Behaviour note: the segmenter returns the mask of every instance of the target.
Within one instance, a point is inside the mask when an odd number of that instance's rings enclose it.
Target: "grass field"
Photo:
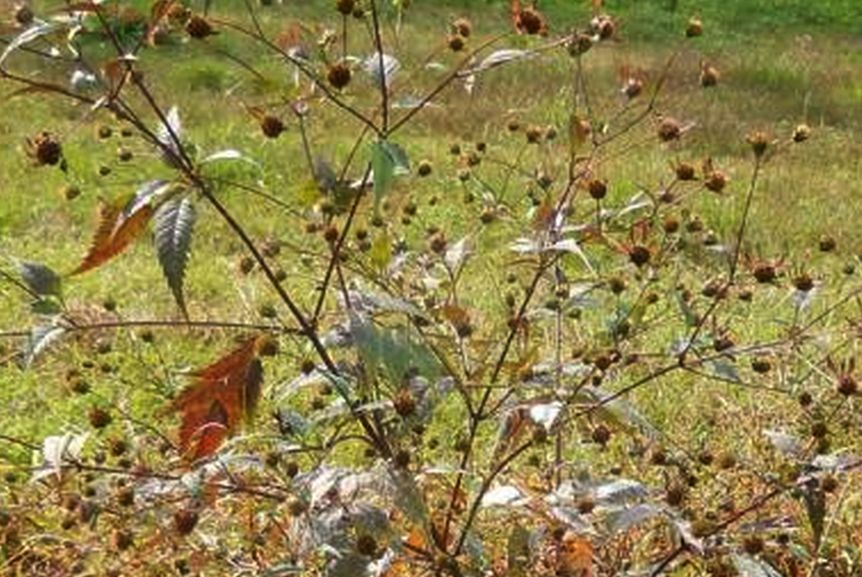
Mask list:
[[[720,316],[741,343],[768,341],[823,313],[828,319],[809,359],[800,355],[765,387],[710,385],[696,374],[684,374],[631,394],[629,399],[660,432],[665,443],[691,455],[711,446],[717,454],[733,453],[750,468],[738,478],[722,471],[700,491],[697,503],[717,503],[724,491],[757,483],[759,466],[779,468],[756,432],[785,426],[808,433],[810,413],[788,423],[803,390],[825,399],[832,387],[822,358],[858,310],[828,308],[857,287],[862,236],[862,4],[853,0],[822,2],[748,0],[606,0],[620,28],[612,40],[598,44],[582,59],[593,118],[611,122],[625,99],[619,88],[628,74],[643,78],[649,91],[672,53],[679,50],[655,107],[690,126],[681,142],[656,147],[653,131],[623,138],[597,172],[611,184],[605,206],[622,207],[642,189],[658,196],[678,161],[700,165],[708,156],[730,179],[722,195],[699,190],[677,216],[687,222],[699,217],[720,244],[730,245],[739,226],[753,165],[747,135],[757,130],[786,140],[799,123],[812,127],[809,141],[769,160],[759,179],[741,252],[752,259],[780,259],[788,278],[805,271],[824,287],[808,310],[799,312],[787,283],[758,292],[752,305],[735,303]],[[141,181],[167,174],[153,148],[120,133],[121,124],[103,113],[89,115],[85,106],[42,95],[18,94],[0,104],[0,332],[0,434],[39,444],[46,435],[87,430],[91,407],[110,407],[118,418],[98,439],[170,436],[175,422],[163,409],[185,384],[181,370],[204,365],[231,346],[234,331],[177,329],[136,330],[87,332],[56,345],[26,371],[18,366],[31,327],[45,320],[29,310],[27,294],[14,281],[18,260],[41,262],[62,273],[73,271],[88,248],[100,199],[115,200],[133,192]],[[371,203],[361,205],[355,228],[419,252],[428,244],[429,229],[442,229],[450,242],[470,235],[475,255],[461,280],[460,302],[478,313],[476,345],[463,364],[481,364],[505,334],[509,270],[525,285],[527,277],[508,245],[531,230],[531,197],[538,172],[564,179],[572,77],[571,58],[557,50],[482,74],[470,95],[458,81],[394,138],[409,155],[414,172],[398,180],[384,208],[385,230],[373,227]],[[178,107],[185,134],[201,155],[234,148],[266,168],[226,163],[215,172],[220,179],[250,183],[257,192],[226,186],[218,194],[258,245],[276,242],[283,250],[268,259],[286,278],[283,284],[303,311],[314,310],[320,273],[331,253],[320,234],[306,232],[321,201],[311,180],[298,124],[285,103],[307,89],[307,80],[294,84],[292,69],[224,30],[201,43],[177,35],[147,51],[139,66],[160,105]],[[201,207],[185,284],[192,320],[292,324],[260,270],[245,275],[238,270],[246,250],[210,207]],[[393,116],[406,113],[396,106],[428,92],[440,79],[429,61],[449,70],[461,59],[444,46],[450,21],[463,15],[474,23],[471,47],[509,25],[507,7],[497,2],[413,0],[396,36],[394,20],[384,19],[384,36],[403,66],[392,90]],[[182,320],[147,239],[97,270],[64,279],[64,307],[82,320],[108,323],[153,319]],[[609,317],[637,301],[632,293],[649,290],[651,279],[618,264],[611,252],[597,247],[593,263],[602,278],[623,275],[632,286],[623,296],[604,295],[595,311],[586,307],[564,350],[573,357],[606,344]],[[362,127],[316,93],[306,123],[312,153],[340,168]],[[598,472],[618,469],[658,487],[669,484],[666,473],[635,464],[631,456],[644,447],[622,441],[603,452],[578,442],[568,458]],[[275,37],[297,20],[317,35],[333,23],[331,1],[288,1],[258,10],[261,28]],[[268,415],[313,349],[301,339],[285,336],[277,359],[268,363],[262,415]],[[693,243],[683,254],[685,274],[656,284],[671,293],[677,281],[698,295],[706,282],[724,273],[723,254]],[[453,401],[429,427],[423,458],[428,463],[451,461],[452,428],[469,416]],[[862,504],[850,489],[831,542],[859,567]],[[561,0],[539,3],[550,22],[551,38],[586,25],[592,14],[590,3]],[[35,167],[24,142],[44,129],[61,136],[69,171]],[[288,127],[278,141],[263,137],[249,106],[278,110]],[[21,475],[32,462],[31,448],[0,443],[0,469]],[[858,408],[851,403],[845,429],[836,423],[833,444],[859,452]],[[559,129],[560,141],[540,146],[525,145],[524,130],[510,131],[511,122]],[[344,98],[367,111],[377,105],[372,81],[358,75]],[[468,181],[458,178],[464,159],[450,152],[453,145],[468,153],[481,142],[488,148]],[[269,447],[276,436],[271,421],[262,417],[240,444]],[[554,332],[542,327],[519,353],[545,360]],[[665,350],[676,335],[658,324],[639,353]],[[356,256],[354,269],[393,288],[398,281],[374,270],[373,256]],[[244,20],[242,2],[213,1],[214,18]],[[684,43],[683,30],[692,14],[704,20],[705,37]],[[509,34],[493,48],[524,48],[537,45],[535,39]],[[721,71],[717,86],[703,89],[698,78],[705,63]],[[334,289],[319,323],[325,328],[339,317]],[[573,280],[586,282],[589,277],[573,256],[564,269]],[[363,58],[369,51],[366,38],[348,38],[348,52]],[[60,66],[41,64],[31,73],[41,78],[58,78]],[[423,159],[433,165],[433,178],[421,178],[414,170]],[[370,155],[363,146],[350,176],[356,178]],[[156,461],[154,446],[135,448],[142,461]],[[111,52],[104,41],[84,46],[91,55]],[[339,455],[343,462],[366,462],[353,448]],[[680,313],[671,296],[656,317]],[[488,426],[478,436],[489,447],[498,432]],[[839,348],[852,355],[859,343],[841,338]],[[81,371],[90,388],[84,395],[75,390]],[[323,394],[315,392],[297,402],[303,409]],[[17,87],[0,78],[0,97]],[[826,237],[836,243],[834,250],[820,250]],[[588,221],[594,206],[579,206]],[[0,505],[14,492],[0,489]],[[81,195],[67,200],[69,186]]]

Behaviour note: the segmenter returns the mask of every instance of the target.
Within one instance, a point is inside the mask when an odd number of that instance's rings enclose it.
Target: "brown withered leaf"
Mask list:
[[[556,566],[556,574],[561,576],[570,577],[593,577],[593,550],[591,542],[587,539],[568,531],[563,537],[558,554]]]
[[[260,397],[263,375],[263,370],[259,355],[260,347],[267,337],[255,337],[247,340],[230,353],[204,368],[191,374],[194,382],[173,401],[172,408],[182,414],[179,436],[179,443],[182,454],[189,462],[211,455],[230,434],[234,432],[244,418],[248,418],[252,415]]]
[[[133,199],[127,203],[102,203],[99,210],[98,223],[90,248],[80,264],[71,274],[79,274],[97,267],[103,264],[126,249],[145,229],[153,214],[153,207],[147,203],[136,203]]]

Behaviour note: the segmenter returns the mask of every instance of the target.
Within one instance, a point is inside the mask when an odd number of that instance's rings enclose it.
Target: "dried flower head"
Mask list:
[[[338,12],[345,16],[353,14],[355,7],[355,0],[337,0],[336,4],[336,8]]]
[[[686,36],[689,38],[698,37],[703,34],[703,24],[701,20],[693,16],[688,22],[686,29]]]
[[[638,96],[642,93],[643,89],[643,83],[639,78],[629,77],[625,82],[621,90],[624,95],[630,99],[634,98]]]
[[[463,50],[466,44],[465,38],[459,34],[450,34],[447,40],[447,44],[450,50],[454,52],[459,52]]]
[[[800,124],[795,128],[793,133],[792,138],[794,142],[799,143],[803,142],[809,139],[811,131],[809,126],[806,124]]]
[[[43,131],[32,140],[28,139],[27,141],[30,156],[35,160],[36,164],[41,166],[48,165],[53,166],[58,164],[62,159],[62,146],[59,140],[49,132]]]
[[[520,11],[517,17],[517,27],[520,32],[532,35],[539,34],[546,30],[546,23],[544,17],[539,11],[531,7]]]
[[[211,25],[206,18],[198,15],[193,15],[188,20],[185,27],[186,31],[192,38],[199,39],[204,39],[215,34],[216,34]]]
[[[264,115],[260,122],[261,132],[268,138],[273,139],[278,138],[285,129],[285,126],[281,119],[275,116],[269,115]]]
[[[458,18],[452,23],[451,28],[452,32],[461,36],[464,38],[470,38],[472,31],[472,24],[469,19],[463,18]]]
[[[701,68],[700,77],[700,83],[702,87],[707,88],[716,86],[718,84],[720,77],[720,73],[717,68],[711,65],[704,63]]]
[[[682,128],[679,122],[674,118],[665,116],[661,120],[658,129],[658,137],[663,142],[670,142],[679,139],[682,133]]]
[[[341,61],[334,64],[330,67],[327,73],[327,79],[330,85],[339,90],[345,88],[350,82],[352,77],[352,73],[349,65],[345,62]]]
[[[766,133],[760,131],[756,131],[748,135],[747,140],[751,147],[756,157],[761,158],[765,153],[770,143],[769,138]]]
[[[593,44],[592,36],[581,33],[574,33],[568,45],[569,54],[574,57],[584,54],[590,50]]]

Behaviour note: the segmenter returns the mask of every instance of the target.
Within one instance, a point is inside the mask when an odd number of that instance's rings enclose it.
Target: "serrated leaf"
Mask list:
[[[157,180],[146,182],[127,202],[110,204],[104,203],[100,206],[98,225],[89,250],[78,267],[71,274],[79,274],[98,267],[124,251],[143,232],[153,215],[155,200],[170,189],[170,184],[164,181]]]
[[[154,235],[158,258],[168,284],[180,309],[186,314],[186,308],[183,287],[186,266],[188,261],[196,216],[196,211],[192,199],[188,196],[172,198],[164,203],[157,211],[154,218]]]
[[[25,368],[30,366],[38,356],[48,348],[53,343],[65,334],[66,330],[64,327],[54,325],[40,326],[35,327],[31,330],[31,334],[24,352],[24,358],[23,363]]]
[[[179,433],[180,450],[187,460],[192,462],[210,455],[219,447],[227,436],[233,433],[245,418],[251,418],[260,396],[263,379],[263,369],[258,353],[263,337],[256,337],[247,340],[230,353],[204,368],[192,373],[193,383],[174,400],[171,407],[183,415]]]
[[[397,144],[384,140],[378,140],[372,144],[372,156],[371,160],[373,175],[374,203],[374,215],[379,215],[380,204],[391,188],[394,176],[409,173],[409,160],[405,151]]]
[[[20,273],[23,281],[33,293],[40,296],[57,295],[60,293],[61,285],[61,279],[53,270],[46,266],[39,263],[29,262],[20,262],[19,267]]]

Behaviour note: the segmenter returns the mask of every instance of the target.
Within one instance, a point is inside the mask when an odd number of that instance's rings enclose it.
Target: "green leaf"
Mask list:
[[[379,216],[379,208],[380,204],[391,188],[393,180],[395,176],[409,173],[409,159],[403,147],[385,140],[378,140],[372,144],[372,162],[374,194],[374,214]]]
[[[195,207],[190,197],[184,196],[173,198],[163,204],[155,214],[155,242],[159,261],[168,284],[180,309],[187,315],[184,297],[183,286],[185,271],[189,255],[196,215]]]
[[[58,295],[61,289],[61,279],[53,270],[46,266],[39,263],[29,262],[21,262],[19,265],[20,273],[23,281],[32,292],[39,296]]]
[[[410,369],[416,369],[419,375],[433,381],[441,375],[441,368],[438,360],[423,342],[414,339],[406,328],[382,328],[375,325],[372,321],[362,318],[357,315],[352,315],[350,325],[351,334],[369,374],[374,375],[379,367],[383,368],[390,382],[399,384]]]
[[[376,269],[381,270],[385,269],[389,264],[392,258],[392,243],[388,234],[382,233],[374,238],[369,254],[369,258]]]

